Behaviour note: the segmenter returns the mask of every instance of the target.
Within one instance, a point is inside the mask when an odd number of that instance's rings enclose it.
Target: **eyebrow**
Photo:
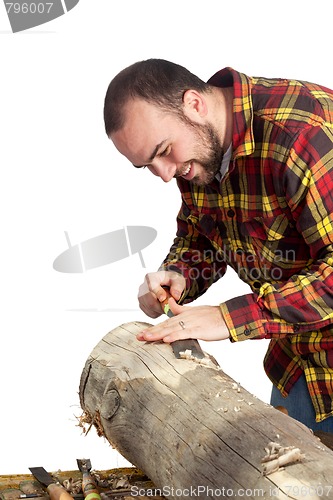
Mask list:
[[[141,168],[152,161],[156,156],[159,150],[167,141],[167,139],[166,139],[162,141],[154,148],[154,150],[146,163],[147,164],[145,164],[141,166],[135,165],[133,163],[133,166],[137,168]]]

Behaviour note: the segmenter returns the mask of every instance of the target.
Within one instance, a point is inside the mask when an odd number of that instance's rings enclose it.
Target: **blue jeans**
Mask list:
[[[294,385],[286,398],[283,397],[278,389],[273,385],[270,404],[275,407],[278,406],[284,406],[288,411],[289,416],[290,416],[306,425],[314,431],[320,430],[333,433],[333,416],[327,418],[321,422],[317,423],[315,420],[315,412],[308,390],[304,374],[302,375]]]

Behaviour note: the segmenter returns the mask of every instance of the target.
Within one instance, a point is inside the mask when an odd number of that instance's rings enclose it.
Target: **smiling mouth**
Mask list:
[[[190,172],[192,168],[192,163],[190,163],[181,173],[176,176],[178,177],[182,177],[186,178],[186,177]]]

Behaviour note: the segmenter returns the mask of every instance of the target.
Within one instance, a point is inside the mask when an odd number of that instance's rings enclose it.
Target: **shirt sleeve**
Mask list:
[[[179,302],[182,303],[188,303],[194,300],[200,296],[215,282],[223,276],[226,270],[226,264],[211,243],[208,238],[198,232],[191,220],[191,215],[187,205],[183,202],[177,218],[177,234],[169,253],[161,265],[160,270],[175,271],[180,273],[186,278],[186,288]]]
[[[294,143],[284,169],[281,173],[281,183],[284,187],[286,203],[292,214],[300,237],[300,243],[309,246],[310,258],[308,266],[296,273],[283,283],[268,282],[263,284],[258,292],[229,300],[219,306],[230,332],[231,340],[235,341],[249,339],[278,337],[317,330],[333,324],[333,142],[332,127],[318,127],[312,127],[306,134],[300,135]]]

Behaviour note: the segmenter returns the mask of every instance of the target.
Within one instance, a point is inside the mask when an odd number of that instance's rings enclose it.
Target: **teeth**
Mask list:
[[[189,165],[187,169],[184,171],[182,175],[186,175],[190,172],[191,168],[191,165]]]

